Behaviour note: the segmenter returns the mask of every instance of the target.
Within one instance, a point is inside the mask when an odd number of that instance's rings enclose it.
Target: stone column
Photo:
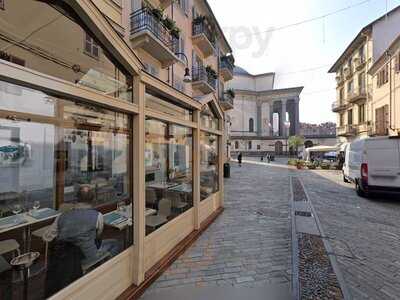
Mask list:
[[[282,103],[280,117],[280,136],[285,137],[287,137],[287,130],[285,126],[286,118],[286,99],[282,99],[281,102]]]
[[[258,136],[261,136],[262,134],[262,102],[258,100],[257,103],[257,118],[256,123],[257,129],[256,131]]]
[[[269,128],[269,132],[271,137],[272,137],[274,133],[273,130],[273,121],[274,105],[274,101],[273,101],[269,103],[268,102],[269,108],[269,122],[271,125]]]
[[[298,135],[300,134],[300,129],[299,112],[299,101],[300,101],[299,97],[298,97],[294,99],[294,105],[295,121],[295,125],[294,123],[295,129],[295,134]]]

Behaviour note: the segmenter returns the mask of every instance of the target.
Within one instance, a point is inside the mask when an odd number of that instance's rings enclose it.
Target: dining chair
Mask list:
[[[157,206],[157,201],[158,199],[156,191],[154,189],[146,188],[145,193],[146,205],[153,207],[151,208],[156,208]]]
[[[45,244],[45,268],[47,268],[48,260],[48,250],[49,242],[47,241],[43,238],[44,234],[48,231],[51,225],[49,225],[44,227],[43,227],[36,230],[32,232],[32,235],[38,238],[42,239],[42,240]]]
[[[146,217],[146,226],[150,227],[153,229],[155,229],[160,226],[168,222],[168,218],[171,214],[171,201],[168,199],[164,198],[159,202],[157,215],[153,215],[149,216]]]
[[[172,206],[173,209],[179,212],[182,212],[188,205],[186,202],[182,201],[182,197],[183,197],[182,193],[178,192],[168,191],[166,194],[166,198],[171,200]]]

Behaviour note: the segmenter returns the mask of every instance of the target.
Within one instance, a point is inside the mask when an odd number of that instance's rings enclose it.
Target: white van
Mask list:
[[[347,146],[345,150],[345,160],[343,168],[343,180],[346,182],[350,181],[355,183],[356,191],[359,196],[366,197],[371,193],[380,192],[400,192],[400,138],[378,137],[357,140]]]

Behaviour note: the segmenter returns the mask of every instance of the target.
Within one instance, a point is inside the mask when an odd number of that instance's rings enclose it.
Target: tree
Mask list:
[[[288,144],[290,148],[292,148],[296,150],[296,153],[298,153],[298,149],[299,147],[304,145],[304,138],[301,136],[290,136],[288,140]]]

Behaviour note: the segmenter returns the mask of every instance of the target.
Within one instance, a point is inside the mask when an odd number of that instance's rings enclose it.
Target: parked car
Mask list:
[[[396,192],[400,193],[400,139],[388,137],[376,137],[357,140],[347,146],[345,150],[345,160],[343,168],[343,180],[346,182],[350,181],[354,183],[357,194],[363,197],[368,197],[371,193],[388,192]]]

